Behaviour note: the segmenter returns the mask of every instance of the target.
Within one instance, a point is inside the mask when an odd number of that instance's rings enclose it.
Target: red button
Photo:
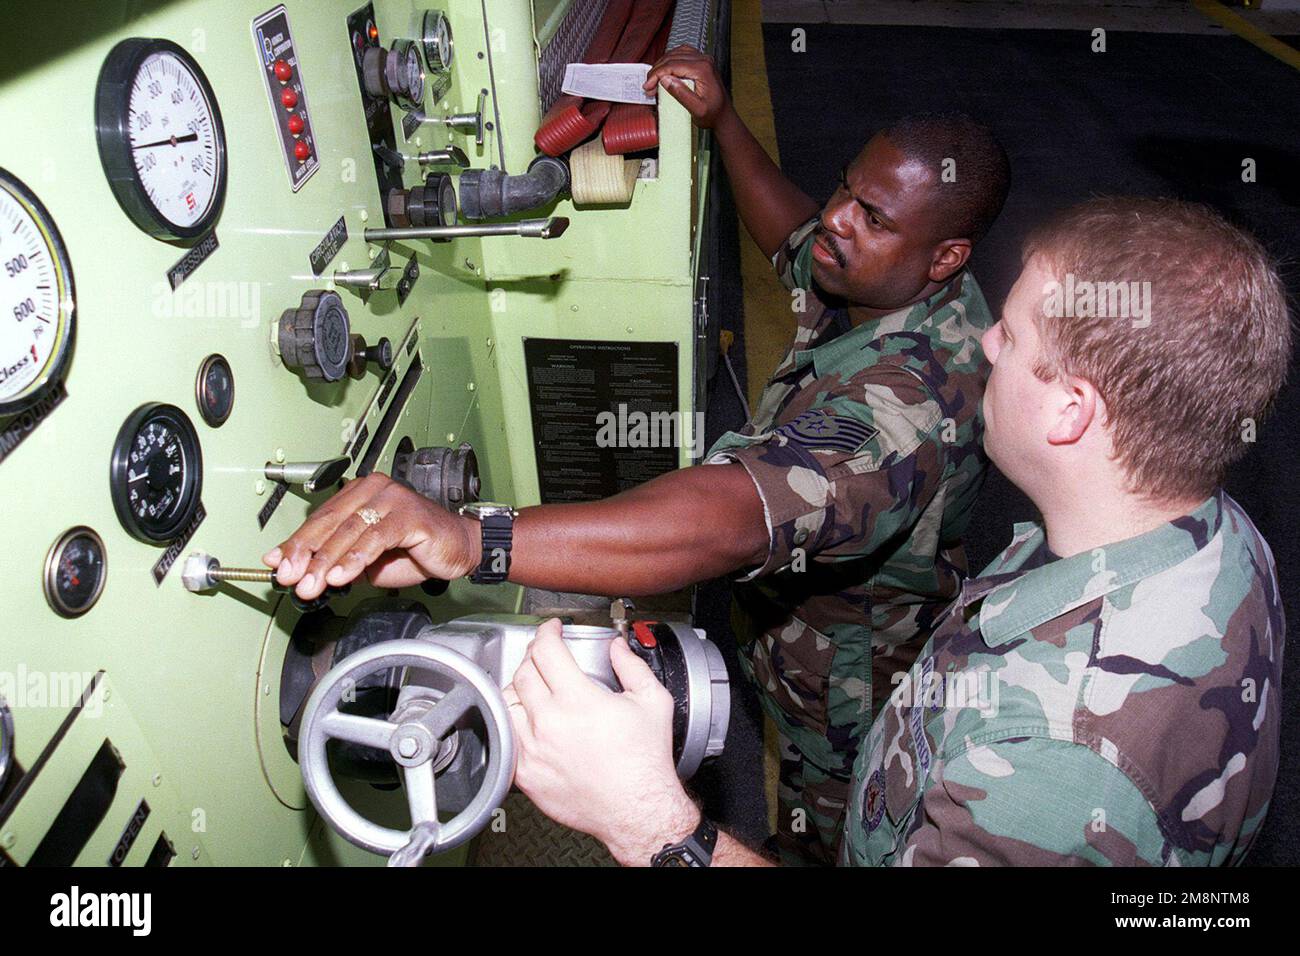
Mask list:
[[[300,114],[293,114],[288,118],[287,125],[288,129],[292,135],[297,136],[301,134],[305,127],[305,123]]]
[[[300,140],[295,144],[294,153],[299,162],[305,162],[311,155],[311,149],[305,141]]]
[[[283,83],[287,83],[292,77],[292,69],[288,63],[282,59],[277,59],[274,64],[274,71],[277,78]]]
[[[287,87],[282,90],[281,96],[281,100],[284,107],[289,110],[294,109],[298,102],[298,94],[292,87]]]

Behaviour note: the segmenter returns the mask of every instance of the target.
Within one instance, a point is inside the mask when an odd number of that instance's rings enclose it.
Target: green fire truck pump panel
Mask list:
[[[502,695],[538,624],[520,587],[456,580],[385,592],[361,580],[306,603],[277,583],[259,561],[347,481],[382,471],[451,510],[480,500],[525,504],[593,500],[693,461],[717,334],[707,309],[714,238],[710,139],[671,96],[640,110],[636,149],[610,153],[612,127],[576,147],[538,149],[568,63],[581,62],[608,4],[573,0],[443,0],[435,7],[402,0],[98,0],[52,0],[38,10],[7,5],[0,77],[0,490],[8,533],[0,564],[0,864],[93,866],[465,864],[511,787],[514,742]],[[618,601],[591,620],[591,603],[563,632],[582,668],[615,691],[608,642],[627,639],[676,697],[675,759],[684,778],[722,749],[730,697],[719,651],[684,615],[653,618]],[[679,431],[673,444],[615,448],[597,438],[599,419],[662,412]],[[655,36],[710,51],[718,12],[708,0],[678,1]]]

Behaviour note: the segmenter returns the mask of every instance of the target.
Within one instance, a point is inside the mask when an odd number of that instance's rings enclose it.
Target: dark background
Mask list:
[[[1209,203],[1259,237],[1280,261],[1293,306],[1300,298],[1300,151],[1300,74],[1236,37],[1108,32],[1106,54],[1093,54],[1087,32],[1048,30],[976,30],[927,27],[807,26],[807,53],[791,52],[789,24],[764,26],[766,59],[782,168],[809,195],[825,198],[834,188],[838,171],[887,121],[910,112],[962,110],[991,125],[1011,156],[1014,182],[1004,213],[973,256],[972,267],[996,316],[1020,268],[1020,246],[1028,230],[1051,211],[1099,193],[1168,196]],[[1300,386],[1293,381],[1283,390],[1273,417],[1261,428],[1257,445],[1228,477],[1227,491],[1244,506],[1274,551],[1288,621],[1300,623],[1300,513],[1295,504],[1296,450],[1300,437]],[[1247,862],[1254,864],[1300,864],[1300,662],[1288,660],[1284,671],[1282,763],[1270,814]],[[729,793],[719,819],[733,818],[738,832],[762,839],[761,794],[754,805],[753,761],[760,759],[751,733],[761,724],[747,688],[740,689],[734,732],[713,793]],[[1030,502],[993,469],[967,541],[973,570],[981,569],[1009,540],[1011,524],[1037,516]],[[743,382],[743,309],[739,273],[734,208],[726,195],[719,224],[722,249],[719,292],[723,324],[742,340],[732,356]],[[724,367],[712,382],[709,439],[744,420]],[[698,616],[713,634],[725,627],[726,586],[718,583],[702,591]],[[1257,182],[1241,182],[1242,159],[1257,162]]]

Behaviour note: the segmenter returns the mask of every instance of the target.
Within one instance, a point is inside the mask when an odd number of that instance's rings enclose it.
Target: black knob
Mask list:
[[[311,380],[338,381],[347,373],[351,350],[349,318],[340,296],[332,291],[314,290],[304,294],[298,308],[285,310],[279,319],[278,340],[281,357],[287,367]]]
[[[364,376],[367,364],[373,362],[383,371],[389,370],[394,365],[394,356],[392,344],[387,337],[382,337],[371,345],[367,345],[362,335],[354,333],[351,337],[351,358],[349,362],[349,374],[354,378],[358,379]]]

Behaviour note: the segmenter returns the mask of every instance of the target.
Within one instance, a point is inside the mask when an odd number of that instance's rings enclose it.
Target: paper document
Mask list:
[[[647,95],[642,88],[650,68],[648,64],[588,64],[572,63],[567,66],[561,92],[593,99],[617,102],[652,105],[656,103],[655,95]]]

